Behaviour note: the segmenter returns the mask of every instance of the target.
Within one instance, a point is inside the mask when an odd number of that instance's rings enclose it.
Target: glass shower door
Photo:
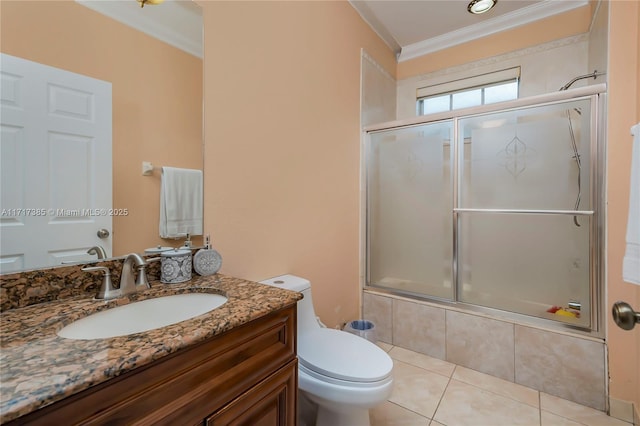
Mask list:
[[[458,234],[458,301],[583,326],[590,326],[591,294],[590,238],[594,233],[593,209],[591,197],[591,108],[589,99],[584,99],[459,119],[458,124],[458,198],[456,207]]]
[[[367,187],[367,281],[370,286],[392,289],[401,292],[451,300],[453,296],[452,271],[453,238],[451,222],[452,199],[453,133],[453,120],[371,133],[368,148]]]

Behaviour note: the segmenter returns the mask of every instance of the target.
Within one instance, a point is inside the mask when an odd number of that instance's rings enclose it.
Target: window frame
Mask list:
[[[481,100],[479,105],[485,105],[485,89],[487,88],[505,84],[516,83],[516,95],[515,99],[519,98],[520,66],[483,74],[475,76],[420,88],[416,89],[416,113],[418,116],[425,115],[424,108],[425,100],[445,96],[449,96],[449,109],[436,112],[451,111],[458,108],[453,108],[453,97],[455,94],[480,89],[481,91],[480,96]]]

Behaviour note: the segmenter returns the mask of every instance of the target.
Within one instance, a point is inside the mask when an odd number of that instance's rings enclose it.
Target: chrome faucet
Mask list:
[[[97,255],[97,259],[106,259],[107,257],[106,252],[103,247],[98,245],[99,246],[94,246],[89,249],[86,253],[90,255]]]
[[[126,258],[123,264],[119,288],[122,296],[134,293],[138,291],[150,288],[149,284],[146,277],[146,272],[144,268],[147,264],[145,260],[138,253],[130,253]],[[139,275],[144,277],[139,278],[138,283],[136,283],[136,273],[139,268]]]
[[[120,297],[120,290],[114,287],[112,283],[110,271],[108,267],[100,266],[94,267],[88,267],[82,268],[82,271],[90,272],[95,271],[100,271],[104,273],[103,280],[102,284],[98,292],[95,297],[95,299],[101,299],[108,300]]]
[[[123,263],[119,288],[114,288],[110,276],[109,268],[100,266],[96,267],[86,267],[81,270],[89,272],[96,271],[102,271],[104,275],[103,283],[98,293],[94,298],[108,300],[117,298],[150,288],[145,269],[148,263],[143,257],[136,253],[130,253],[125,259]]]

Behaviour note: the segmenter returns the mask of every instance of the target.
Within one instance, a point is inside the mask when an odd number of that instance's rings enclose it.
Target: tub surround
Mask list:
[[[607,393],[606,348],[605,342],[601,339],[548,330],[525,325],[486,315],[449,308],[423,301],[419,301],[369,290],[363,292],[363,317],[376,323],[376,332],[379,340],[472,369],[603,411],[607,411],[606,397]]]
[[[32,300],[39,291],[46,302],[5,310],[0,318],[2,333],[0,340],[2,368],[0,384],[0,423],[4,423],[144,365],[276,311],[296,303],[302,296],[298,293],[218,274],[206,277],[195,276],[190,282],[169,285],[152,280],[150,290],[106,302],[87,297],[87,292],[60,289],[57,295],[46,294],[44,290],[48,274],[55,270],[57,276],[79,278],[80,287],[93,295],[93,285],[81,278],[90,275],[81,271],[80,278],[76,273],[79,268],[74,266],[30,273],[22,273],[23,277],[2,277],[2,306],[17,305],[24,297],[6,297],[19,293],[6,290],[12,286],[19,286],[32,294],[26,298]],[[71,322],[101,310],[139,300],[193,291],[223,294],[229,299],[224,305],[206,314],[156,330],[113,338],[92,340],[72,340],[58,337],[56,332]]]

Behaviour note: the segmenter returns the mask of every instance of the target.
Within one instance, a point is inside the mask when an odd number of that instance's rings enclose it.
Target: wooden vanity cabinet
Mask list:
[[[297,386],[297,360],[293,360],[284,367],[245,393],[217,412],[205,419],[205,426],[234,425],[262,426],[281,425],[295,425],[295,413],[286,411],[295,401],[288,401],[292,394],[291,389],[295,390]]]
[[[296,308],[295,304],[222,334],[93,387],[10,422],[8,425],[181,425],[207,425],[294,426],[296,417],[297,361],[295,351],[296,321]]]

